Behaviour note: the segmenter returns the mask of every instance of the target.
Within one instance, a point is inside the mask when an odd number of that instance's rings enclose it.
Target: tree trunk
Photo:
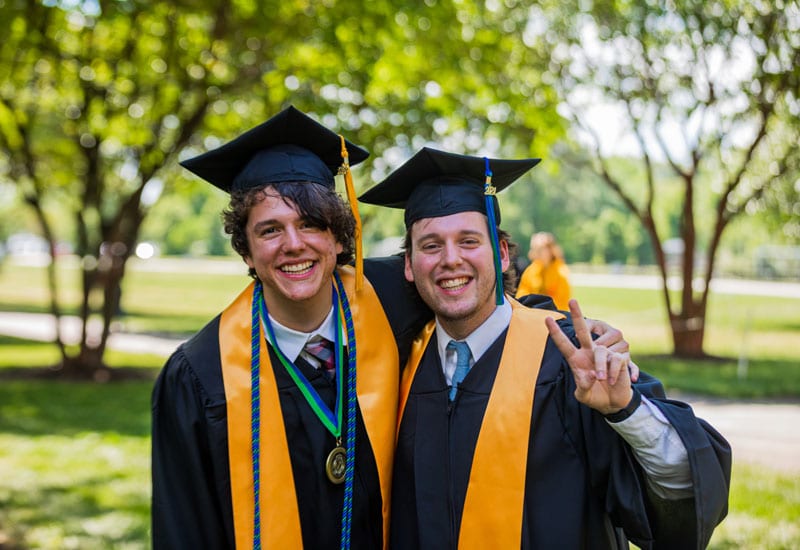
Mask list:
[[[674,355],[678,357],[695,359],[707,357],[703,346],[705,327],[706,308],[702,302],[693,302],[691,307],[678,314],[670,313],[670,324],[673,340]]]
[[[66,378],[84,380],[91,380],[99,382],[105,382],[109,380],[111,376],[111,369],[103,362],[103,354],[101,350],[95,347],[90,347],[85,342],[81,342],[80,349],[76,355],[69,356],[60,366],[61,374]]]
[[[50,258],[50,262],[47,268],[47,276],[50,310],[55,320],[55,338],[54,342],[59,350],[62,361],[66,360],[67,354],[61,329],[61,317],[62,313],[59,301],[57,275],[57,260],[55,236],[42,208],[41,203],[38,196],[29,195],[25,197],[26,202],[32,207],[43,234],[48,243],[48,250]]]
[[[65,358],[62,367],[65,376],[100,381],[105,381],[111,376],[111,370],[104,360],[105,352],[113,321],[121,312],[121,283],[125,273],[125,267],[138,238],[138,232],[144,217],[138,207],[138,195],[124,205],[114,222],[102,227],[101,245],[97,246],[89,245],[88,233],[79,215],[78,220],[83,231],[79,231],[79,235],[85,237],[80,241],[91,252],[87,255],[96,254],[96,262],[84,261],[82,268],[82,287],[83,293],[80,311],[82,327],[78,353]]]

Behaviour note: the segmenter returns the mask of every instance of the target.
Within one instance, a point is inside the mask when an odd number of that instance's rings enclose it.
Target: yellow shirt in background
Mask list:
[[[549,265],[545,266],[537,259],[523,271],[516,294],[517,298],[529,294],[542,294],[550,296],[559,310],[568,310],[568,302],[571,296],[571,290],[569,282],[569,271],[564,261],[559,259],[554,259]]]

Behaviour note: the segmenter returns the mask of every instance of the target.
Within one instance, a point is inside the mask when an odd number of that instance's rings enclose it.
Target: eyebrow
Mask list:
[[[253,230],[256,231],[262,228],[270,226],[281,225],[276,219],[269,218],[271,219],[262,220],[257,222],[253,225]]]
[[[472,229],[465,229],[458,232],[458,236],[483,236],[482,230]],[[414,242],[420,242],[426,239],[433,238],[440,238],[438,232],[429,232],[421,235],[414,239]]]

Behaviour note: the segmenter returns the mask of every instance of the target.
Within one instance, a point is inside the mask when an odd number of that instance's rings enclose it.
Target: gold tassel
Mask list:
[[[345,185],[346,191],[352,212],[355,219],[355,274],[356,272],[355,287],[356,291],[360,291],[363,286],[363,262],[362,239],[362,225],[360,216],[358,211],[357,198],[356,196],[349,164],[349,155],[344,137],[339,135],[341,142],[341,154],[343,161],[342,165],[339,170],[339,174],[344,175]]]

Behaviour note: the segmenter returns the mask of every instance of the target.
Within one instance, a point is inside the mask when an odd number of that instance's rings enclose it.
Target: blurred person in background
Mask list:
[[[571,292],[569,280],[569,270],[564,260],[563,253],[554,236],[548,232],[539,232],[532,235],[528,256],[531,263],[522,273],[516,293],[517,298],[530,294],[543,294],[551,297],[559,310],[567,310]]]

